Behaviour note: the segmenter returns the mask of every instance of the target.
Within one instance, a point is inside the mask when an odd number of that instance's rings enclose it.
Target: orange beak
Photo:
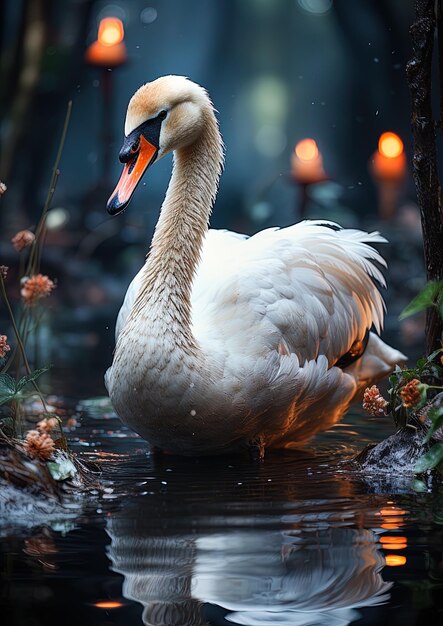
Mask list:
[[[148,167],[153,163],[157,155],[158,148],[152,144],[140,133],[139,146],[138,151],[134,153],[134,156],[125,163],[124,168],[118,183],[107,203],[107,210],[112,215],[116,215],[125,209],[129,202],[137,185],[139,183]]]

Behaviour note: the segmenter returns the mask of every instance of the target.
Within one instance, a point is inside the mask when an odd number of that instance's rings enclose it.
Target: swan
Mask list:
[[[212,102],[204,88],[181,76],[163,76],[138,88],[128,104],[124,132],[126,136],[118,157],[125,167],[106,207],[112,216],[124,210],[148,167],[173,151],[173,171],[145,264],[130,284],[116,322],[116,345],[112,364],[104,378],[113,406],[121,419],[156,449],[183,455],[221,454],[246,449],[262,458],[265,448],[302,447],[315,433],[333,426],[364,387],[389,374],[396,363],[404,361],[405,357],[378,338],[383,323],[384,303],[374,280],[385,287],[384,277],[374,262],[386,264],[372,244],[386,241],[378,234],[345,229],[326,221],[307,221],[282,229],[270,228],[250,237],[227,231],[207,230],[223,164],[224,150]]]

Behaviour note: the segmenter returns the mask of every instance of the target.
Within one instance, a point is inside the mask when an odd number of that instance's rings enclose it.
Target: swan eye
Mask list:
[[[161,120],[163,120],[165,119],[167,115],[167,111],[166,110],[162,110],[162,112],[161,110],[157,117]]]
[[[132,142],[130,149],[130,153],[133,154],[137,153],[139,149],[139,142],[137,141],[133,143]]]

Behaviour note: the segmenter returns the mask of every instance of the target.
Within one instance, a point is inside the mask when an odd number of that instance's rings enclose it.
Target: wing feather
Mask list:
[[[225,231],[209,231],[204,244],[201,263],[194,284],[192,297],[194,334],[202,344],[225,345],[227,353],[244,350],[260,354],[265,349],[273,348],[279,350],[282,342],[301,362],[318,358],[322,354],[332,363],[349,350],[354,341],[361,339],[373,324],[379,333],[383,325],[384,304],[374,280],[384,287],[384,278],[376,264],[386,266],[384,259],[371,245],[386,242],[378,233],[367,233],[355,230],[332,229],[326,222],[306,221],[284,229],[269,228],[249,238]]]

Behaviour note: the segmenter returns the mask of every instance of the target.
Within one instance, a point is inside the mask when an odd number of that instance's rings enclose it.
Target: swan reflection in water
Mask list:
[[[297,626],[345,626],[359,617],[356,608],[372,606],[388,601],[390,584],[384,581],[380,573],[385,561],[377,547],[377,535],[372,530],[330,525],[324,512],[315,520],[310,514],[308,526],[304,515],[279,516],[275,521],[280,530],[269,530],[270,517],[265,518],[269,528],[259,529],[252,527],[257,518],[244,519],[241,529],[210,529],[210,520],[205,519],[205,532],[182,534],[158,530],[163,524],[159,518],[156,531],[153,509],[138,502],[136,511],[117,514],[109,519],[107,530],[111,540],[109,552],[113,570],[124,575],[123,595],[144,605],[143,619],[145,626],[198,626],[227,622],[211,620],[209,604],[225,609],[224,619],[233,624],[252,626],[286,625]]]

